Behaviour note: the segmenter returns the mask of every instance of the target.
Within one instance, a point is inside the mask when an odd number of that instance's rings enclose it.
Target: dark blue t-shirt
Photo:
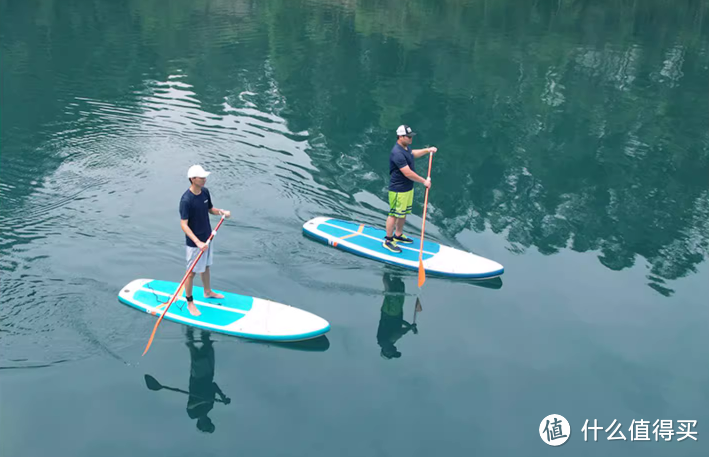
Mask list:
[[[399,169],[408,165],[411,170],[415,172],[415,164],[413,155],[410,148],[405,149],[397,142],[392,149],[390,155],[390,181],[389,190],[396,192],[407,192],[413,189],[414,182],[404,175]]]
[[[180,216],[182,220],[188,220],[188,225],[197,238],[202,242],[206,242],[210,235],[212,230],[209,218],[209,209],[213,208],[211,197],[209,192],[206,188],[202,188],[201,194],[197,195],[193,194],[191,190],[187,189],[181,197],[179,208]],[[192,247],[196,247],[193,241],[185,234],[186,244]]]

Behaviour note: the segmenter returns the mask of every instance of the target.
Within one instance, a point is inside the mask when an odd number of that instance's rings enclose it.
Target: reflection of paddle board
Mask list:
[[[215,290],[224,295],[223,299],[205,298],[201,287],[193,286],[194,303],[201,312],[201,316],[194,316],[189,312],[183,292],[171,305],[164,319],[220,333],[259,340],[281,342],[298,341],[319,337],[330,330],[330,325],[326,320],[303,310],[272,301]],[[151,279],[135,279],[120,290],[118,297],[120,302],[157,316],[161,314],[179,285],[178,283]]]
[[[401,254],[392,252],[382,246],[382,242],[386,234],[385,230],[361,224],[323,217],[317,217],[306,222],[303,226],[303,233],[320,241],[346,251],[376,260],[396,265],[413,270],[419,270],[419,260],[420,238],[409,236],[414,240],[414,244],[397,244],[402,250]],[[423,247],[423,265],[427,274],[464,278],[476,278],[480,279],[497,277],[504,273],[504,267],[496,262],[477,255],[433,242],[424,240]]]
[[[292,342],[269,342],[254,340],[248,342],[252,344],[264,345],[270,348],[271,347],[279,348],[305,352],[324,352],[328,350],[330,346],[330,343],[327,336],[323,335],[318,337],[302,341]]]

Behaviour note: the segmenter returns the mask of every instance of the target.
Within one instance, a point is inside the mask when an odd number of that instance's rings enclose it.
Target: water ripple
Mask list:
[[[308,153],[326,148],[306,131],[291,131],[286,120],[279,115],[286,103],[268,74],[249,91],[240,91],[236,97],[227,95],[217,104],[204,102],[205,97],[179,73],[164,81],[148,80],[119,100],[103,100],[82,96],[70,97],[64,109],[66,120],[52,126],[53,133],[33,153],[52,157],[57,164],[49,174],[37,174],[32,162],[11,154],[2,166],[24,184],[20,189],[12,182],[0,183],[0,202],[12,211],[0,211],[0,224],[11,229],[0,233],[3,296],[13,297],[0,310],[0,320],[4,325],[0,337],[6,349],[0,359],[0,368],[45,366],[94,354],[109,353],[130,334],[129,328],[136,323],[150,324],[133,313],[121,313],[119,321],[107,322],[108,315],[94,310],[115,305],[115,292],[128,278],[115,278],[113,271],[142,271],[157,278],[165,264],[171,269],[182,261],[173,252],[182,236],[178,229],[176,196],[186,187],[185,169],[196,161],[215,171],[215,196],[234,205],[247,182],[258,206],[264,197],[277,204],[253,209],[249,223],[260,230],[251,232],[258,240],[273,228],[277,238],[286,230],[287,236],[264,252],[274,265],[290,266],[293,261],[282,244],[292,236],[299,236],[304,214],[323,207],[335,212],[346,212],[342,202],[349,196],[316,181],[318,171]],[[262,249],[240,252],[241,261],[259,261],[265,257]],[[169,238],[178,241],[165,243],[165,205],[171,205]],[[26,353],[43,354],[43,360],[28,360]],[[93,298],[97,290],[111,305]],[[59,338],[68,342],[57,347],[51,343]],[[146,243],[154,254],[144,257]]]

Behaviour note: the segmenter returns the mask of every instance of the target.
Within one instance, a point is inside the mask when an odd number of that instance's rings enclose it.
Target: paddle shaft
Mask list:
[[[425,227],[426,218],[427,210],[427,204],[430,187],[426,187],[425,198],[422,220],[422,227],[420,243],[419,264],[419,287],[421,287],[425,281],[425,271],[423,265],[422,257],[423,253],[423,247]],[[433,153],[429,153],[429,159],[428,174],[427,179],[430,179],[432,165]]]
[[[420,306],[422,310],[422,306],[421,306],[419,297],[418,296],[415,305],[415,310],[412,323],[415,324],[416,322],[417,313],[419,312],[419,308]]]
[[[189,394],[189,392],[182,389],[165,386],[161,385],[160,388],[161,389],[169,390],[171,391],[180,392],[185,394]]]
[[[177,289],[171,298],[162,314],[159,317],[155,325],[145,349],[143,353],[143,357],[146,354],[150,347],[154,338],[157,329],[160,323],[166,314],[170,306],[174,302],[181,291],[184,284],[190,275],[192,271],[203,254],[205,250],[209,248],[209,245],[223,222],[225,217],[223,213],[219,222],[206,241],[207,248],[204,250],[200,250],[196,258],[190,266],[187,272],[184,276]]]
[[[196,398],[201,398],[199,399],[208,400],[205,398],[200,396],[194,395],[189,392],[182,389],[165,386],[161,384],[154,378],[151,377],[155,384],[152,389],[149,385],[150,390],[158,391],[163,389],[182,393],[186,394],[191,395]],[[225,403],[224,401],[218,398],[214,398],[215,401]]]

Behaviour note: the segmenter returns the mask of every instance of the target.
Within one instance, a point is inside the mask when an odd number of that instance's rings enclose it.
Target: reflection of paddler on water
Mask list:
[[[189,386],[189,396],[187,406],[188,416],[192,419],[197,419],[197,428],[203,432],[212,433],[216,428],[207,414],[213,409],[217,394],[224,404],[229,404],[231,400],[225,396],[219,387],[214,381],[215,363],[215,357],[212,342],[207,331],[201,331],[201,348],[195,344],[192,328],[188,327],[187,332],[188,340],[186,344],[190,351],[191,360]]]
[[[400,338],[411,330],[414,334],[418,333],[416,323],[410,324],[403,319],[403,308],[405,300],[405,285],[401,277],[387,272],[383,276],[384,287],[385,289],[379,325],[377,333],[377,341],[381,348],[381,356],[386,359],[397,358],[401,357],[401,352],[398,351],[395,344]],[[416,308],[416,312],[420,311],[420,304],[417,300]]]
[[[225,396],[217,384],[213,381],[215,369],[215,359],[213,346],[209,337],[210,333],[206,331],[201,331],[201,347],[197,346],[193,336],[193,328],[187,328],[187,345],[190,351],[191,361],[189,387],[189,392],[181,389],[161,385],[154,377],[146,374],[145,381],[148,388],[153,391],[158,391],[163,389],[188,394],[187,412],[190,419],[197,419],[197,428],[203,432],[212,433],[216,428],[207,414],[213,409],[215,401],[228,405],[232,400]]]

